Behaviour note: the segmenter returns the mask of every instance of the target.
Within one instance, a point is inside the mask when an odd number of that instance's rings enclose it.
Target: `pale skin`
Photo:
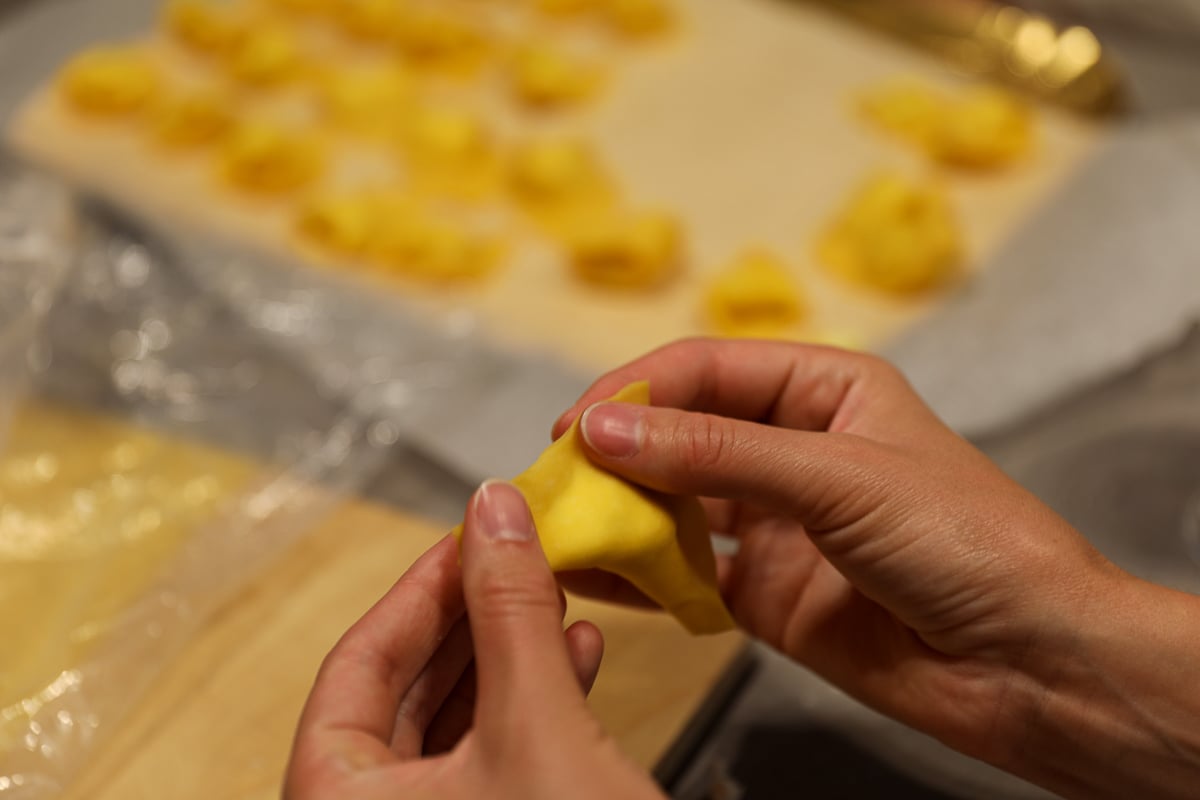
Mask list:
[[[634,482],[657,490],[703,497],[713,529],[738,540],[738,553],[719,562],[722,592],[740,627],[872,707],[955,748],[1064,795],[1079,797],[1193,797],[1200,782],[1200,598],[1139,581],[1106,560],[1077,532],[939,421],[895,370],[877,359],[827,348],[780,343],[694,340],[671,345],[603,376],[555,425],[556,436],[580,415],[589,458]],[[420,561],[379,606],[350,631],[325,663],[301,722],[289,775],[290,797],[333,797],[366,774],[380,796],[466,796],[484,780],[495,797],[606,796],[653,797],[656,789],[616,751],[587,712],[582,698],[599,662],[599,635],[591,626],[561,630],[552,580],[534,540],[489,546],[478,498],[469,510],[461,577],[454,572],[445,542]],[[468,692],[470,648],[448,659],[420,619],[401,621],[377,610],[386,604],[413,603],[421,580],[442,587],[425,595],[444,602],[436,630],[450,630],[462,611],[453,601],[458,580],[464,585],[479,680],[478,697]],[[615,601],[644,604],[646,600],[617,578],[595,573],[561,576],[568,588]],[[636,379],[651,381],[652,408],[600,402]],[[549,657],[558,679],[526,681],[511,662],[542,664]],[[352,668],[367,643],[391,656],[374,671]],[[488,759],[516,740],[523,757]],[[405,703],[421,709],[416,724],[394,711]],[[498,564],[519,549],[526,560]]]
[[[598,629],[584,621],[562,630],[564,602],[539,545],[525,501],[512,485],[490,481],[474,495],[467,511],[461,552],[449,535],[417,561],[380,602],[347,632],[324,661],[300,721],[285,782],[285,799],[484,798],[661,798],[650,779],[625,758],[587,709],[585,698],[599,667],[603,644]]]

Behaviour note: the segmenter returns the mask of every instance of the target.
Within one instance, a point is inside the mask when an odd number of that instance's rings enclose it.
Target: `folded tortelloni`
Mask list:
[[[693,634],[717,633],[733,627],[733,621],[717,589],[715,560],[705,513],[696,498],[670,496],[642,489],[593,464],[585,455],[577,422],[542,454],[532,466],[512,481],[528,501],[547,560],[554,572],[598,569],[622,576],[673,615]],[[639,382],[622,389],[611,400],[618,402],[649,404],[649,383]]]

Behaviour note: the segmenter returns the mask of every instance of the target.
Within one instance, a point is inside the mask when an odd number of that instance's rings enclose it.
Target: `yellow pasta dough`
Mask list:
[[[922,146],[930,137],[944,106],[944,98],[941,93],[924,83],[909,79],[891,81],[865,91],[860,98],[860,108],[866,118],[885,131],[906,141]]]
[[[493,155],[491,135],[483,119],[477,114],[461,109],[439,107],[414,110],[406,126],[404,141],[409,155],[412,160],[424,165],[441,166],[455,166],[470,165]]]
[[[304,240],[327,252],[341,257],[360,258],[393,274],[433,282],[451,282],[477,280],[489,274],[497,264],[501,250],[495,239],[445,219],[439,219],[414,196],[397,190],[365,189],[355,191],[320,194],[309,199],[301,208],[296,221],[297,231]]]
[[[658,35],[670,29],[674,23],[674,16],[671,8],[665,0],[603,0],[603,8],[606,18],[614,29],[627,36],[637,38]]]
[[[165,98],[154,107],[151,120],[152,134],[158,142],[172,148],[189,148],[209,144],[220,139],[234,126],[234,114],[231,99],[223,92],[210,88],[201,88],[179,91]]]
[[[376,226],[368,246],[373,261],[395,273],[425,281],[452,282],[477,280],[489,274],[497,265],[501,248],[494,240],[447,221],[434,219],[422,212],[410,216],[390,215]]]
[[[431,8],[411,8],[401,13],[395,22],[393,36],[400,51],[417,68],[452,74],[472,74],[483,64],[489,49],[489,41],[480,28],[457,15]]]
[[[227,70],[234,79],[248,86],[256,88],[273,88],[289,82],[301,76],[304,65],[300,43],[296,36],[287,26],[268,21],[257,24],[234,43],[225,56]]]
[[[990,87],[976,87],[954,95],[942,92],[915,81],[907,80],[888,83],[864,94],[861,104],[864,114],[882,129],[922,149],[934,160],[948,165],[975,168],[996,168],[1006,166],[1024,157],[1033,149],[1035,137],[1032,113],[1025,103],[1008,92]]]
[[[160,85],[159,69],[150,57],[141,50],[130,47],[100,47],[77,55],[64,66],[59,77],[59,88],[64,98],[73,110],[88,114],[103,116],[121,116],[140,111],[152,100]]]
[[[476,199],[488,196],[496,189],[499,176],[500,163],[492,133],[479,115],[464,109],[445,107],[426,107],[412,110],[405,123],[402,142],[414,183],[422,191],[465,199]]]
[[[270,122],[252,121],[240,125],[226,141],[222,154],[222,167],[225,176],[232,185],[248,193],[263,195],[287,194],[304,188],[318,178],[324,170],[326,157],[323,143],[310,132],[292,130]]]
[[[341,130],[369,136],[385,136],[396,132],[411,102],[414,92],[412,80],[406,71],[394,65],[384,66],[350,67],[327,71],[317,78],[317,94],[321,114]]]
[[[369,192],[325,193],[311,198],[301,207],[296,223],[297,230],[303,238],[326,251],[340,256],[355,257],[363,254],[376,229],[380,214],[380,202]]]
[[[1032,150],[1035,137],[1032,114],[1028,106],[1010,93],[987,87],[973,90],[949,104],[947,111],[936,128],[928,146],[935,158],[944,163],[975,168],[984,168],[1002,166],[1016,161],[1025,156]]]
[[[541,454],[533,465],[511,481],[527,499],[549,565],[555,572],[600,569],[621,576],[677,618],[693,634],[718,633],[735,625],[717,590],[716,567],[706,515],[696,498],[664,495],[640,488],[593,464],[584,451],[577,420],[567,432]],[[611,401],[649,405],[649,384],[641,381],[622,389]],[[454,532],[461,537],[461,526]]]
[[[342,0],[334,5],[337,19],[344,31],[357,38],[368,41],[380,41],[389,39],[394,36],[401,19],[402,9],[397,0]]]
[[[678,222],[673,216],[660,212],[636,212],[618,211],[581,219],[566,236],[573,271],[584,281],[603,286],[634,288],[648,288],[661,285],[680,267],[682,238]]]
[[[509,160],[507,176],[508,187],[516,202],[537,221],[552,231],[570,230],[580,219],[608,212],[617,194],[612,181],[602,168],[591,148],[582,139],[558,136],[533,139],[514,148]]]
[[[327,13],[332,11],[346,4],[349,0],[267,0],[268,4],[282,12],[306,16]]]
[[[857,190],[820,239],[818,245],[818,258],[830,271],[855,283],[891,292],[905,293],[933,288],[955,277],[961,267],[962,251],[958,223],[945,192],[937,184],[916,182],[895,174],[884,174],[872,178]]]
[[[554,17],[567,17],[581,14],[594,10],[598,7],[600,0],[530,0],[534,9],[543,14]]]
[[[709,321],[719,332],[733,336],[777,336],[801,320],[804,310],[804,301],[796,282],[783,263],[773,254],[764,250],[750,250],[739,256],[712,281],[706,293],[706,308]]]
[[[601,82],[601,74],[598,68],[579,57],[564,50],[558,46],[547,42],[533,42],[521,46],[514,52],[509,69],[511,86],[516,97],[527,105],[543,107],[568,105],[585,100],[594,95]]]
[[[219,54],[227,52],[246,34],[250,22],[244,8],[229,2],[221,2],[217,0],[173,0],[165,6],[164,24],[169,33],[180,43],[196,51],[207,54]]]

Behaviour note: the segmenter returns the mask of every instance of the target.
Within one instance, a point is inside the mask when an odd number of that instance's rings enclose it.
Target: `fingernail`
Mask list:
[[[493,540],[508,541],[531,541],[535,536],[533,522],[524,497],[516,487],[503,481],[490,480],[482,484],[476,494],[476,520],[485,536]]]
[[[558,431],[567,427],[567,419],[569,412],[565,412],[555,421],[551,431],[551,440],[556,440],[562,435]]]
[[[600,454],[616,458],[626,458],[634,456],[640,452],[644,439],[643,413],[641,408],[635,405],[602,403],[590,407],[584,412],[580,425],[583,436],[588,445]]]

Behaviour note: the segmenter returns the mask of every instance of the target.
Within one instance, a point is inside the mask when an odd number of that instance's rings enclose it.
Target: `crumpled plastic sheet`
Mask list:
[[[236,457],[250,477],[202,518],[190,519],[181,543],[132,600],[103,620],[59,614],[47,621],[32,648],[72,654],[17,697],[5,696],[5,673],[33,644],[0,641],[0,799],[17,800],[57,796],[206,618],[306,532],[342,496],[364,485],[378,472],[390,449],[424,413],[488,372],[489,360],[471,343],[469,319],[414,319],[383,307],[364,313],[365,296],[320,290],[280,265],[264,268],[237,253],[171,244],[97,199],[80,199],[51,179],[0,157],[0,468],[22,406],[67,408],[128,426],[134,432],[205,449],[196,462]],[[3,577],[42,567],[55,553],[6,547],[4,514],[21,514],[12,498],[0,494],[0,632],[4,614],[36,614],[52,597],[4,595]],[[103,584],[83,562],[70,567],[94,588]],[[70,464],[71,452],[58,452],[37,465]],[[76,606],[90,602],[82,588]]]

